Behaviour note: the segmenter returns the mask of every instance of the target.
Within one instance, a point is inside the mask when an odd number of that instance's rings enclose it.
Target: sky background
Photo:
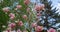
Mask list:
[[[54,6],[57,5],[60,0],[51,0],[52,2],[52,3]],[[31,0],[33,2],[37,2],[35,0]],[[49,0],[49,1],[50,1],[50,0]]]

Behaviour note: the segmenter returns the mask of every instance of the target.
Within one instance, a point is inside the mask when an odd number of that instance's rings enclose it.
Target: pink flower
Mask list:
[[[37,26],[35,29],[35,31],[42,31],[43,29],[43,27],[41,26]]]
[[[27,18],[27,15],[25,15],[21,16],[25,19]]]
[[[24,0],[24,4],[28,5],[30,2],[30,0]]]
[[[32,27],[36,27],[37,25],[37,23],[32,23]]]
[[[42,3],[41,5],[37,5],[35,6],[35,10],[39,11],[42,10],[43,10],[44,6]]]
[[[8,15],[11,17],[15,17],[15,14],[11,13]]]
[[[9,12],[9,7],[4,7],[3,10],[5,12]]]
[[[15,23],[11,23],[7,25],[10,27],[13,28],[17,25]]]
[[[35,8],[35,10],[40,11],[41,8],[40,5],[36,5]]]
[[[21,5],[17,5],[16,7],[17,9],[21,9],[23,7]]]
[[[10,17],[11,20],[15,19],[13,18],[15,17]]]
[[[9,13],[10,19],[14,19],[15,18],[15,14],[11,13],[10,14]]]
[[[24,25],[22,21],[19,21],[18,24],[19,26],[23,26]]]
[[[51,28],[46,32],[56,32],[56,30],[52,28]]]

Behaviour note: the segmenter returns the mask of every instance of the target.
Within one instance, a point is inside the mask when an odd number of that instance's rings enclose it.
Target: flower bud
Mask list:
[[[26,19],[27,19],[27,15],[23,15],[23,18]]]
[[[24,0],[24,4],[28,5],[30,2],[30,0]]]
[[[21,5],[17,5],[16,7],[17,9],[21,9],[23,7]]]
[[[19,21],[18,24],[19,26],[23,26],[24,25],[22,21]]]
[[[11,20],[13,20],[15,18],[15,14],[11,13],[9,15]]]
[[[7,25],[10,27],[13,28],[17,25],[15,23],[11,23]]]
[[[37,26],[35,29],[35,31],[42,31],[43,30],[43,26]]]

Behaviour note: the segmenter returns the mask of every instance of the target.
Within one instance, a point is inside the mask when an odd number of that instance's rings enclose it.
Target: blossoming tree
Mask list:
[[[51,5],[52,4],[50,0],[48,3],[48,0],[39,0],[40,1],[41,2],[36,2],[38,1],[38,0],[35,0],[37,1],[34,3],[32,3],[31,0],[3,0],[0,5],[0,28],[1,32],[56,32],[57,27],[54,27],[55,24],[59,22],[59,20],[56,20],[60,18],[58,15],[55,14],[58,14],[53,12],[56,10],[53,9],[54,10],[50,10],[52,9]],[[39,3],[41,4],[38,4]]]

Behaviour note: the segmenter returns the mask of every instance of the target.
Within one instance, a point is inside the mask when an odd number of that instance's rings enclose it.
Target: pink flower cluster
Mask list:
[[[8,24],[8,27],[14,28],[16,25],[15,23],[12,23]]]
[[[21,5],[17,5],[16,7],[17,9],[21,9],[23,7]]]
[[[56,32],[56,30],[52,28],[51,27],[48,31],[47,29],[47,32]]]
[[[42,5],[35,5],[35,9],[36,11],[40,11],[44,9],[45,5],[44,7],[44,4],[40,4]]]
[[[9,7],[4,7],[2,10],[5,12],[9,12],[10,11]]]
[[[13,20],[15,18],[15,14],[11,13],[9,15],[11,20]]]
[[[19,26],[23,26],[24,25],[22,21],[19,21],[18,24]]]
[[[17,24],[19,26],[23,26],[24,25],[22,21],[18,21],[16,25],[16,23],[10,23],[9,22],[8,27],[14,28]]]
[[[30,0],[24,0],[24,4],[28,5],[30,2]]]

